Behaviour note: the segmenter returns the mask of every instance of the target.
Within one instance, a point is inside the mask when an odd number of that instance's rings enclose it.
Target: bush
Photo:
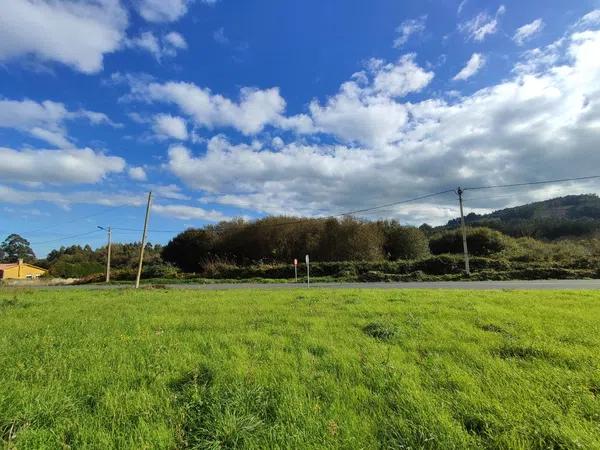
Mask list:
[[[421,271],[427,274],[438,275],[457,273],[461,273],[464,268],[464,260],[454,255],[441,255],[428,258],[419,261],[415,261],[412,268],[415,270]]]
[[[424,232],[418,228],[401,226],[397,221],[384,221],[382,225],[384,236],[384,250],[388,258],[392,260],[405,259],[418,259],[426,257],[430,255],[428,240]]]
[[[176,267],[170,264],[162,263],[164,264],[154,263],[143,267],[142,278],[177,278],[179,271]]]
[[[486,228],[469,228],[467,231],[467,239],[469,254],[476,256],[489,256],[500,252],[510,247],[510,238],[497,231]],[[455,254],[463,253],[463,248],[462,233],[460,229],[440,233],[431,238],[429,245],[431,252],[435,255],[450,253]]]

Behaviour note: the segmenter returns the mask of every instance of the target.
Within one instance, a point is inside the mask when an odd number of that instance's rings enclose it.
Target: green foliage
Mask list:
[[[469,253],[476,256],[489,256],[500,252],[504,250],[510,245],[508,239],[500,232],[486,228],[467,228],[467,237]],[[460,229],[439,233],[431,238],[429,244],[432,253],[437,255],[448,253],[463,253],[463,246],[462,233]]]
[[[390,260],[407,259],[418,259],[426,257],[430,254],[428,239],[424,231],[418,228],[401,226],[397,221],[383,221],[381,225],[384,235],[384,251]]]
[[[71,448],[131,449],[218,448],[305,448],[520,449],[599,448],[600,336],[596,331],[600,322],[600,293],[587,291],[551,292],[352,290],[249,290],[196,292],[183,290],[145,289],[105,291],[2,290],[0,297],[3,337],[0,341],[0,446],[22,449]]]
[[[470,213],[465,218],[468,224],[474,227],[485,227],[492,228],[514,237],[532,237],[538,239],[552,240],[564,238],[587,237],[600,231],[600,198],[596,195],[589,194],[587,195],[572,195],[501,210],[485,215]],[[448,222],[446,228],[457,228],[460,224],[460,219],[454,219]]]
[[[215,234],[210,230],[192,229],[188,229],[171,240],[164,248],[161,255],[163,260],[176,265],[185,272],[197,272],[201,269],[201,264],[209,259],[214,248],[215,240]]]
[[[89,245],[83,246],[75,245],[51,251],[45,259],[38,264],[48,268],[50,276],[65,278],[79,278],[94,274],[105,274],[107,253],[106,246],[93,250]],[[125,244],[113,243],[111,250],[111,270],[114,274],[120,270],[133,269],[138,266],[140,245],[133,243]],[[160,254],[162,247],[158,245],[146,244],[144,259],[145,264],[150,266],[161,263]]]
[[[265,263],[291,263],[294,258],[302,259],[305,254],[309,254],[317,261],[340,261],[379,260],[383,259],[384,236],[381,222],[366,222],[350,218],[338,219],[302,219],[291,217],[268,217],[252,222],[237,220],[212,225],[201,229],[190,229],[173,238],[165,247],[162,256],[165,261],[172,263],[184,271],[195,272],[210,270],[209,266],[214,263],[246,265]]]
[[[6,238],[0,245],[0,261],[10,262],[8,263],[16,262],[20,259],[30,263],[35,261],[35,255],[32,249],[31,249],[29,241],[17,234],[13,233],[6,237]]]

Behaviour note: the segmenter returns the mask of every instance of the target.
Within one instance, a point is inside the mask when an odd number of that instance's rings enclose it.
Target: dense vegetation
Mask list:
[[[165,261],[173,263],[186,272],[198,272],[213,262],[218,261],[241,265],[247,265],[257,263],[289,263],[295,258],[300,258],[309,253],[315,261],[373,261],[422,258],[429,255],[428,240],[424,233],[417,228],[401,226],[397,221],[366,222],[352,218],[336,219],[303,219],[291,217],[269,217],[251,222],[240,221],[226,222],[207,226],[202,229],[190,229],[178,235],[166,245],[162,254]]]
[[[451,221],[447,226],[435,228],[425,225],[418,228],[400,225],[397,221],[364,221],[348,217],[339,220],[331,218],[268,217],[254,221],[236,220],[184,231],[175,237],[164,247],[147,245],[143,277],[148,278],[182,278],[186,272],[198,277],[228,279],[260,278],[289,279],[293,277],[292,261],[296,258],[302,262],[305,254],[311,254],[315,276],[348,280],[427,279],[446,275],[452,279],[462,276],[462,237],[456,221]],[[477,257],[471,266],[476,277],[499,279],[522,278],[560,278],[599,277],[600,233],[595,227],[600,221],[596,216],[600,206],[600,199],[593,195],[566,197],[499,211],[486,216],[468,215],[468,242],[470,256]],[[106,247],[94,250],[88,246],[71,246],[52,251],[46,258],[35,263],[49,269],[49,275],[57,277],[84,277],[94,274],[89,280],[102,280],[106,258]],[[113,244],[112,262],[113,280],[130,280],[134,278],[140,244]],[[22,257],[30,261],[34,260],[28,242],[17,235],[11,235],[0,248],[7,261]]]
[[[93,274],[105,272],[107,254],[105,246],[94,250],[88,245],[84,246],[74,245],[72,246],[64,247],[51,251],[45,259],[38,260],[37,264],[48,269],[50,276],[64,278],[81,277]],[[139,261],[140,243],[113,243],[111,251],[111,266],[114,271],[127,270],[134,271]],[[161,257],[162,246],[158,245],[147,244],[144,255],[144,260],[147,271],[163,264]]]
[[[0,444],[7,448],[43,449],[87,448],[118,449],[252,448],[575,449],[600,449],[600,333],[600,295],[596,292],[527,292],[323,290],[198,292],[151,289],[107,291],[0,291],[0,312],[4,329],[0,341]]]
[[[600,232],[600,198],[594,194],[587,195],[572,195],[501,210],[485,215],[480,215],[473,213],[468,214],[465,218],[467,225],[492,228],[514,237],[531,237],[544,240],[550,240],[588,236]],[[442,229],[455,228],[460,225],[460,219],[453,219]]]

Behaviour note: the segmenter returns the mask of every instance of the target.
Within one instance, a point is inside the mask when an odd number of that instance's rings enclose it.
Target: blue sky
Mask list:
[[[155,193],[150,240],[165,243],[176,231],[234,217],[254,218],[270,214],[327,215],[391,202],[459,186],[596,175],[600,132],[600,2],[595,0],[567,1],[370,1],[98,0],[88,1],[0,0],[0,236],[17,231],[29,239],[40,256],[53,248],[74,243],[103,244],[104,233],[93,233],[97,225],[116,227],[115,240],[139,240],[146,191]],[[568,193],[597,192],[597,183],[590,182],[501,192],[467,199],[467,210],[480,212]],[[367,218],[392,217],[408,223],[442,223],[456,215],[456,200],[451,194],[419,203],[381,210]]]

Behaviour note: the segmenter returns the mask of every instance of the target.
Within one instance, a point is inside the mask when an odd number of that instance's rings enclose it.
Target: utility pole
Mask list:
[[[102,230],[107,231],[108,236],[107,251],[107,256],[106,277],[106,283],[110,282],[111,257],[111,237],[112,231],[110,226],[106,228],[99,226],[97,227]]]
[[[466,273],[470,276],[469,254],[468,253],[467,238],[465,222],[463,208],[463,202],[462,195],[464,191],[458,186],[457,192],[459,199],[460,210],[461,220],[462,236],[463,244],[464,255],[465,269]]]
[[[151,206],[152,192],[150,191],[148,195],[147,205],[145,218],[142,238],[141,245],[139,262],[137,276],[135,286],[137,290],[139,287],[143,262],[144,251],[146,243],[147,232],[147,228],[149,217],[150,210]]]

